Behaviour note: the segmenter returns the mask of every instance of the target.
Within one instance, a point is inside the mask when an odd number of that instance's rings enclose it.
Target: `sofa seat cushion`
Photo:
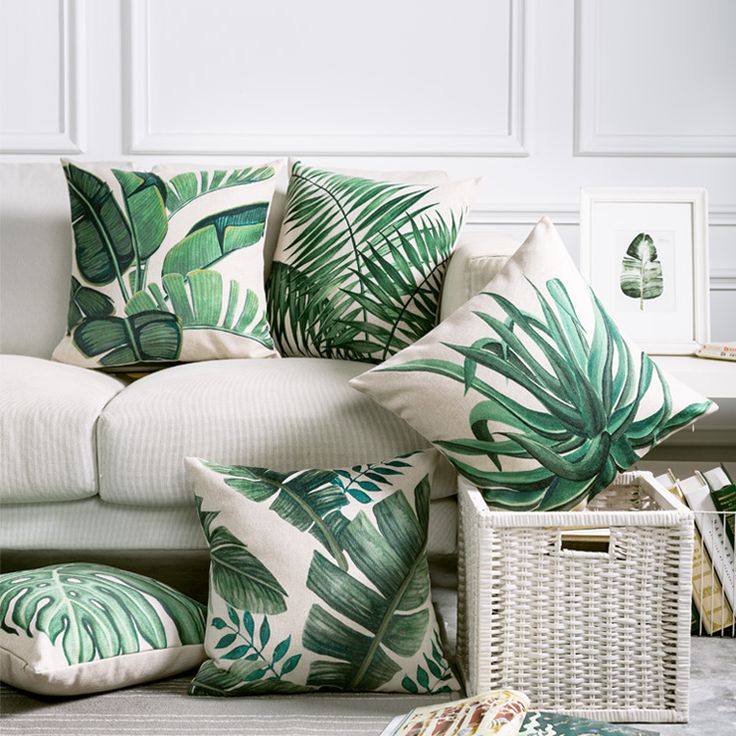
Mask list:
[[[63,501],[88,497],[97,494],[97,477],[95,435],[95,425],[103,407],[127,385],[117,378],[85,369],[38,358],[16,355],[0,355],[0,502],[18,502]]]
[[[348,381],[371,366],[362,362],[307,358],[290,358],[278,360],[260,359],[209,361],[172,367],[137,380],[107,406],[98,424],[98,445],[100,496],[109,503],[165,506],[194,503],[184,483],[184,456],[206,457],[214,463],[257,466],[286,471],[308,467],[333,468],[381,461],[428,446],[428,442],[401,420],[349,386]],[[434,497],[454,493],[454,476],[448,466],[443,481],[434,490]]]
[[[32,552],[34,561],[45,550],[66,552],[65,560],[92,559],[74,554],[105,551],[111,556],[95,560],[125,568],[130,555],[115,558],[114,552],[139,552],[141,558],[148,558],[152,549],[159,551],[180,551],[207,550],[207,544],[200,525],[194,503],[188,506],[137,506],[106,503],[97,496],[89,498],[61,503],[5,504],[0,511],[0,536],[3,552],[3,569],[7,569],[7,552]],[[451,555],[456,552],[457,528],[457,497],[432,500],[430,505],[428,551],[430,557]],[[49,557],[42,557],[39,565],[57,561],[51,552]],[[24,563],[23,567],[36,566]]]

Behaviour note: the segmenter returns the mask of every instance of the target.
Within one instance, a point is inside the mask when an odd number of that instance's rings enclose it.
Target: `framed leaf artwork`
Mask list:
[[[709,294],[708,275],[707,190],[700,188],[643,188],[584,188],[581,193],[581,272],[618,325],[651,354],[691,354],[709,339]]]

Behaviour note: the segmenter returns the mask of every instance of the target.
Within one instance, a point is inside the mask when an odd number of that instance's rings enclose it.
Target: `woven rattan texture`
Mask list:
[[[676,503],[668,508],[667,493],[653,492],[651,475],[628,473],[598,499],[592,510],[559,514],[490,512],[477,490],[461,489],[459,652],[469,692],[501,687],[515,687],[529,694],[534,709],[558,711],[605,720],[637,722],[670,722],[687,720],[692,542],[692,515]],[[611,530],[608,551],[594,552],[574,551],[562,547],[562,526],[606,527]]]

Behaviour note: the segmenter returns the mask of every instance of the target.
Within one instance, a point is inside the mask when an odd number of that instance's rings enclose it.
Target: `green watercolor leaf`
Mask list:
[[[269,206],[266,201],[237,207],[208,216],[194,224],[184,239],[172,247],[165,256],[162,271],[163,276],[176,273],[186,276],[192,271],[210,268],[228,254],[253,245],[261,239],[264,233]]]
[[[181,348],[181,325],[177,316],[167,312],[153,311],[146,311],[124,318],[114,317],[86,318],[73,331],[73,343],[87,357],[102,355],[99,362],[104,366],[122,366],[145,362],[172,362],[178,359]]]
[[[66,661],[72,665],[144,651],[150,648],[163,649],[178,643],[166,634],[167,623],[173,624],[182,644],[201,644],[204,637],[205,607],[165,585],[147,577],[101,565],[82,563],[72,563],[0,575],[0,621],[6,631],[13,631],[15,626],[33,638],[42,632],[54,645],[60,640]],[[166,619],[153,603],[154,599],[162,608]]]
[[[71,279],[70,300],[67,321],[67,334],[71,334],[72,330],[86,317],[95,318],[105,317],[113,314],[115,310],[113,300],[105,294],[95,289],[83,286],[73,275]]]
[[[129,295],[122,276],[134,260],[134,247],[129,225],[106,182],[89,172],[69,163],[64,166],[70,196],[72,227],[74,232],[76,264],[83,278],[89,283],[95,285],[105,285],[117,280],[124,299]]]
[[[640,310],[644,310],[644,301],[657,298],[663,294],[664,288],[662,265],[657,259],[658,254],[652,237],[646,233],[639,233],[629,245],[622,262],[622,271],[620,277],[620,289],[628,297],[639,299]]]
[[[349,574],[318,552],[314,553],[306,584],[326,605],[314,604],[310,610],[303,634],[304,647],[329,659],[317,659],[311,664],[307,684],[321,687],[332,687],[349,690],[374,690],[387,682],[400,670],[400,666],[391,656],[392,652],[403,657],[415,655],[422,643],[429,620],[429,578],[425,552],[428,517],[429,483],[426,477],[415,488],[415,513],[400,490],[373,506],[376,527],[362,511],[346,525],[341,536],[345,549],[356,566],[370,583],[370,587]]]

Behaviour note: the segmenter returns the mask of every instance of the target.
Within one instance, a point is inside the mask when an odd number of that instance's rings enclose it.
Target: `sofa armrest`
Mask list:
[[[440,311],[440,319],[444,319],[456,310],[482,289],[503,267],[508,259],[520,244],[509,236],[491,233],[470,233],[462,237],[450,260],[443,286]]]

